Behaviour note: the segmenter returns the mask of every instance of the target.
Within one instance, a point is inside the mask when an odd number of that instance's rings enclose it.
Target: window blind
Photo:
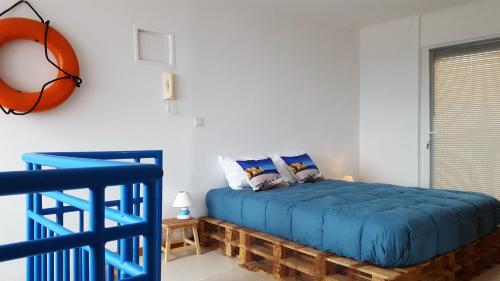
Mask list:
[[[470,191],[477,191],[492,195],[500,199],[500,40],[495,40],[431,50],[431,181],[431,186],[435,188],[449,188]]]

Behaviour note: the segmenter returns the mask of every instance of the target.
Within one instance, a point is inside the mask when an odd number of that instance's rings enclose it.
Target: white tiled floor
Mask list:
[[[162,268],[162,281],[269,281],[274,279],[261,272],[256,273],[248,271],[239,267],[237,260],[223,255],[217,250],[207,251],[207,249],[203,249],[203,254],[199,256],[195,255],[192,250],[178,250],[172,252],[172,259],[167,264],[163,263]]]
[[[208,251],[205,249],[203,254],[199,256],[194,255],[192,250],[179,250],[173,253],[173,259],[166,264],[162,264],[162,280],[165,281],[270,281],[274,280],[269,276],[260,272],[256,273],[248,271],[239,267],[236,259],[224,256],[218,251]],[[500,281],[500,265],[484,273],[473,281]]]

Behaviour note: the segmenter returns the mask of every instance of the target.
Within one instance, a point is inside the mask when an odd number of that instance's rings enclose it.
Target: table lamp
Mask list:
[[[192,202],[189,193],[184,191],[179,191],[181,192],[178,192],[175,199],[173,203],[173,207],[181,208],[180,209],[178,216],[177,214],[177,219],[191,219],[189,207],[192,206]]]

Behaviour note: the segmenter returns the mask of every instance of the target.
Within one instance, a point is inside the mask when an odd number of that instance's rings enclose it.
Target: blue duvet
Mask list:
[[[260,192],[245,189],[238,191],[227,188],[214,189],[208,192],[206,199],[209,216],[240,225],[325,251],[360,261],[367,261],[386,267],[396,267],[407,266],[423,262],[437,255],[451,251],[480,238],[493,231],[500,222],[500,201],[490,196],[479,193],[434,189],[413,188],[382,184],[353,183],[333,180],[328,180],[316,183],[291,185],[287,188]]]

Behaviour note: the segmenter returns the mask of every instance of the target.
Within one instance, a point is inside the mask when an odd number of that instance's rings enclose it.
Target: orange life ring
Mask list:
[[[0,47],[9,42],[15,40],[34,40],[44,45],[44,36],[46,27],[44,23],[26,18],[7,18],[5,19],[0,19]],[[79,64],[76,54],[68,41],[56,30],[49,26],[47,37],[47,48],[55,58],[59,67],[74,76],[79,76]],[[76,86],[72,79],[63,79],[54,82],[44,90],[42,99],[34,110],[36,112],[45,111],[54,108],[61,104],[70,97]],[[33,107],[39,96],[40,92],[21,92],[14,89],[0,78],[0,104],[12,110],[21,111],[27,111]],[[67,76],[64,72],[58,71],[57,78]]]

